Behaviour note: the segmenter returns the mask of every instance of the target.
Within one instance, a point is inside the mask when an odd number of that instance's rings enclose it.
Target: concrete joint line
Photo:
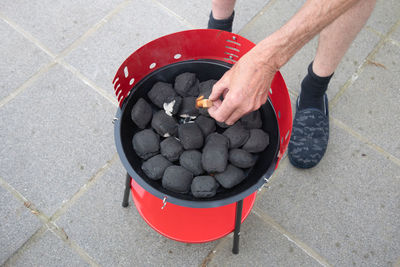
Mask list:
[[[364,59],[361,65],[359,65],[357,69],[352,75],[345,83],[340,89],[338,92],[329,103],[329,108],[332,109],[336,106],[341,97],[350,86],[357,80],[359,76],[362,72],[366,64],[367,60],[365,59]]]
[[[90,28],[81,36],[77,39],[68,47],[57,56],[56,59],[61,59],[63,58],[74,49],[80,45],[84,41],[98,30],[121,10],[127,6],[130,2],[133,2],[130,0],[125,0],[119,4],[104,17]]]
[[[396,267],[400,267],[400,256],[397,261],[394,265]]]
[[[49,231],[50,231],[54,234],[69,246],[85,261],[92,266],[100,266],[90,255],[75,242],[69,238],[64,229],[59,227],[53,222],[49,222],[49,223],[45,225],[47,226]]]
[[[97,85],[91,80],[78,71],[76,68],[71,65],[67,63],[62,59],[56,59],[57,63],[58,63],[71,72],[79,79],[84,83],[94,90],[96,92],[106,99],[112,104],[117,107],[118,103],[115,97],[109,94],[103,89],[99,86]]]
[[[16,199],[22,202],[26,208],[30,210],[44,225],[37,231],[20,247],[7,259],[6,263],[11,262],[20,255],[26,250],[37,240],[45,233],[44,227],[49,230],[55,234],[65,242],[87,262],[91,265],[98,265],[87,253],[74,242],[70,240],[64,230],[60,228],[53,222],[43,213],[38,210],[32,202],[31,202],[20,193],[3,179],[0,176],[0,185],[13,195]]]
[[[389,42],[394,45],[400,47],[400,42],[397,41],[393,39],[389,38],[388,41]]]
[[[47,231],[49,231],[59,238],[64,242],[83,259],[87,263],[92,266],[99,266],[99,264],[94,261],[88,254],[73,241],[69,239],[64,230],[53,223],[48,222],[39,229],[20,247],[7,259],[3,266],[16,266],[15,261],[23,255],[25,251],[29,250]]]
[[[365,25],[365,29],[371,33],[375,34],[376,35],[381,38],[384,37],[384,34],[383,34],[379,31],[372,27],[367,25]]]
[[[25,197],[17,190],[9,184],[2,178],[0,176],[0,186],[4,188],[10,193],[19,201],[33,214],[44,224],[45,224],[49,221],[49,217],[36,208],[36,206]]]
[[[358,79],[359,75],[363,72],[364,68],[368,65],[369,60],[373,60],[375,56],[382,46],[389,40],[389,36],[393,33],[400,24],[400,20],[398,20],[390,29],[386,34],[382,36],[380,41],[378,43],[367,56],[363,61],[363,62],[352,76],[342,87],[339,91],[329,103],[331,108],[335,107],[339,101],[341,97],[350,86]]]
[[[379,42],[372,51],[367,57],[366,59],[370,59],[370,60],[374,59],[375,55],[377,54],[379,50],[390,38],[390,37],[395,30],[400,26],[400,20],[398,20],[381,39]]]
[[[9,102],[17,96],[22,92],[28,87],[31,85],[40,77],[56,64],[54,61],[53,61],[42,67],[34,74],[29,78],[20,86],[9,94],[9,95],[4,98],[0,100],[0,108],[7,104]]]
[[[252,212],[268,225],[270,226],[283,235],[291,242],[293,243],[309,256],[315,260],[320,264],[323,266],[332,266],[332,265],[328,263],[326,259],[325,259],[317,253],[310,247],[296,237],[285,229],[271,218],[271,217],[256,207],[254,207],[252,211]]]
[[[197,27],[188,21],[184,18],[173,11],[158,1],[156,0],[152,0],[153,2],[154,3],[159,6],[159,7],[173,16],[177,19],[178,19],[180,23],[187,27],[191,29],[195,29],[199,27]]]
[[[4,15],[0,13],[0,18],[1,18],[11,27],[27,39],[31,42],[33,43],[40,49],[52,58],[54,59],[56,55],[53,53],[44,45],[37,39],[32,35],[28,32],[26,31],[16,23],[8,18]]]
[[[126,0],[121,3],[115,8],[111,11],[103,18],[80,37],[75,41],[68,47],[58,55],[53,53],[44,45],[37,39],[30,34],[17,24],[0,13],[0,18],[4,20],[8,24],[15,30],[18,32],[44,52],[50,56],[53,60],[47,65],[43,67],[36,73],[18,88],[9,95],[1,100],[0,101],[0,108],[10,101],[14,98],[35,81],[40,76],[47,71],[49,68],[57,63],[59,63],[68,69],[75,69],[71,66],[70,68],[66,67],[67,64],[62,60],[66,55],[74,49],[95,32],[122,9],[129,4],[132,0]],[[117,106],[118,104],[114,97],[110,97],[105,91],[96,85],[91,81],[87,78],[75,70],[73,73],[86,84],[88,85],[108,100],[114,105]]]
[[[97,85],[92,81],[88,78],[82,74],[75,68],[67,63],[61,58],[57,58],[52,61],[43,67],[20,86],[4,98],[0,100],[0,108],[5,105],[12,100],[30,86],[41,76],[57,63],[59,64],[74,74],[80,80],[91,88],[96,92],[106,99],[112,104],[117,107],[118,103],[114,96],[109,95],[106,91]]]
[[[298,92],[297,92],[292,89],[288,88],[288,90],[289,94],[296,98],[296,100],[298,96]]]
[[[72,197],[69,201],[65,202],[61,208],[57,210],[51,218],[50,218],[36,208],[35,205],[26,198],[2,178],[0,176],[0,186],[4,188],[14,196],[15,198],[23,203],[25,207],[29,209],[44,225],[42,228],[37,231],[17,250],[13,254],[6,262],[9,262],[20,254],[32,243],[43,235],[45,231],[43,229],[45,226],[45,229],[50,231],[56,235],[75,251],[79,256],[92,266],[99,266],[99,264],[94,261],[85,250],[78,246],[74,241],[70,240],[64,229],[59,227],[54,221],[60,217],[74,203],[98,180],[98,178],[102,176],[118,158],[117,152],[113,157],[90,178],[87,183],[80,188]]]
[[[55,59],[59,59],[65,57],[68,53],[74,49],[91,35],[95,32],[123,8],[133,0],[125,0],[119,4],[104,17],[85,32],[82,36],[77,39],[68,47],[59,54],[57,55],[53,53],[44,45],[41,42],[28,32],[26,31],[16,23],[5,16],[0,12],[0,18],[1,18],[14,29],[21,34],[27,39],[33,43],[52,58]]]
[[[372,142],[366,137],[362,135],[341,121],[331,116],[330,117],[331,121],[337,126],[343,130],[367,145],[375,151],[384,156],[388,159],[395,163],[396,165],[400,166],[400,159],[394,156],[376,144]]]
[[[290,90],[288,90],[289,96],[295,98],[299,97],[298,96],[298,93],[294,91]]]
[[[50,221],[55,221],[63,214],[85,193],[90,189],[93,184],[95,184],[98,179],[103,176],[106,171],[116,162],[118,158],[118,153],[114,154],[112,158],[93,175],[71,198],[65,202],[63,204],[50,218]]]
[[[65,243],[83,259],[87,263],[92,266],[100,266],[87,252],[77,245],[74,241],[70,239],[66,233],[63,228],[61,228],[51,221],[47,221],[42,228],[33,235],[31,237],[26,243],[26,245],[22,246],[15,254],[15,258],[22,254],[25,251],[33,244],[42,236],[43,236],[46,231],[49,231],[55,235],[59,238]]]
[[[41,238],[46,231],[47,230],[47,226],[44,225],[36,231],[29,239],[25,241],[25,243],[20,246],[4,263],[2,266],[14,266],[16,265],[15,262],[23,253],[24,252],[30,248],[35,242]]]
[[[262,16],[267,10],[277,2],[277,0],[270,0],[254,17],[245,25],[242,28],[239,32],[238,34],[241,35],[245,34],[249,27],[251,27],[254,22],[258,19],[258,17]]]

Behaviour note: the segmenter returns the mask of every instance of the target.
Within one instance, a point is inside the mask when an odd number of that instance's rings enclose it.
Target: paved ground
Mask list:
[[[133,205],[126,209],[120,207],[125,173],[114,147],[112,120],[117,109],[111,81],[118,67],[135,49],[159,36],[182,30],[205,27],[210,8],[210,1],[159,0],[35,1],[2,0],[0,6],[0,87],[0,266],[71,266],[92,265],[115,266],[171,265],[180,266],[204,265],[269,266],[313,266],[324,265],[347,266],[400,266],[400,62],[400,2],[396,0],[379,0],[374,13],[340,65],[330,85],[331,137],[326,157],[316,168],[306,171],[294,169],[285,158],[270,180],[269,187],[259,194],[254,208],[242,228],[240,256],[231,255],[231,236],[206,244],[183,244],[164,238],[151,229],[141,218]],[[234,31],[256,42],[276,29],[294,13],[302,1],[269,0],[239,0]],[[282,70],[293,100],[297,97],[299,84],[313,55],[317,41],[313,40],[298,53]]]

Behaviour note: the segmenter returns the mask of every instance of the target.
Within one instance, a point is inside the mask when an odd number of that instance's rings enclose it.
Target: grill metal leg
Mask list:
[[[240,231],[242,212],[243,204],[243,200],[239,200],[241,201],[236,202],[236,209],[235,224],[234,235],[232,253],[234,254],[238,254],[239,252],[239,243]]]
[[[129,199],[131,187],[131,179],[132,179],[128,173],[126,175],[126,181],[124,194],[123,198],[122,207],[127,207],[129,204]]]

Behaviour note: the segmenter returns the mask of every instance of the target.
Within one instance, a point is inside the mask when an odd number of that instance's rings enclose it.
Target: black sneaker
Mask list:
[[[329,136],[329,122],[328,99],[326,93],[324,96],[324,101],[325,113],[316,108],[309,108],[298,110],[299,104],[299,98],[297,99],[296,106],[296,112],[293,124],[292,133],[288,148],[288,156],[291,163],[295,167],[304,169],[311,168],[317,165],[324,155],[327,148]]]

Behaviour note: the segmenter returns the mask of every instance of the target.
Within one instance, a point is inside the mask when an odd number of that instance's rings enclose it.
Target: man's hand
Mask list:
[[[277,69],[261,60],[256,47],[246,54],[233,66],[231,70],[227,71],[224,75],[214,86],[209,99],[214,101],[214,105],[207,110],[211,116],[218,121],[223,122],[229,125],[233,124],[244,115],[252,111],[257,109],[267,101],[270,85]],[[223,102],[219,99],[222,94],[224,98]]]

